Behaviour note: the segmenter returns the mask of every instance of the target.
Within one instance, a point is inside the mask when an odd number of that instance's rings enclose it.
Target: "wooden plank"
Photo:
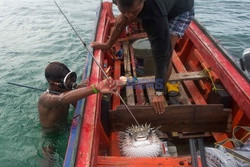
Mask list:
[[[192,97],[196,105],[197,104],[203,104],[203,105],[207,104],[205,100],[201,94],[198,89],[195,85],[193,81],[183,81],[185,85],[191,94]],[[184,66],[180,60],[178,56],[174,50],[173,54],[173,58],[172,59],[173,63],[176,68],[178,72],[187,72],[186,68]],[[228,137],[226,133],[219,133],[215,131],[212,133],[216,141],[221,141],[227,139],[228,139]],[[234,147],[233,146],[232,143],[227,143],[226,146],[230,148]]]
[[[132,76],[131,69],[130,58],[129,47],[129,43],[127,42],[123,42],[124,54],[124,64],[125,76],[128,77]],[[127,86],[126,89],[126,94],[127,104],[130,105],[135,105],[135,101],[134,94],[133,86]]]
[[[202,55],[206,55],[206,59],[205,60],[207,64],[211,66],[212,70],[217,74],[224,86],[229,92],[229,93],[235,100],[239,106],[241,108],[242,108],[249,120],[250,118],[250,92],[248,80],[243,78],[241,74],[233,65],[227,58],[227,53],[220,50],[209,36],[205,34],[199,26],[197,22],[192,22],[186,32],[196,47]]]
[[[100,130],[100,137],[101,141],[100,139],[99,144],[100,149],[99,150],[99,155],[105,155],[105,153],[100,151],[107,150],[108,150],[108,148],[110,144],[108,136],[106,134],[101,122],[100,123],[100,119],[98,122],[98,126]]]
[[[121,62],[122,61],[118,60],[114,62],[114,70],[115,68],[114,73],[114,79],[118,80],[121,74]],[[113,95],[112,109],[115,110],[116,108],[116,106],[120,105],[120,98],[117,96],[115,96]],[[118,93],[120,93],[120,88],[117,89]]]
[[[201,63],[202,67],[205,69],[210,69],[210,68],[206,63],[206,62],[200,52],[196,49],[194,49],[194,52],[193,52],[196,57]],[[211,74],[213,79],[215,82],[219,81],[219,78],[214,71],[210,71]]]
[[[132,76],[131,68],[130,59],[129,44],[128,42],[123,42],[123,47],[124,51],[123,55],[124,53],[124,64],[125,76],[128,77]]]
[[[227,110],[230,111],[229,118],[228,116],[227,128],[226,132],[229,133],[233,132],[232,131],[232,110],[228,108],[227,108],[223,110]]]
[[[120,153],[119,143],[118,138],[118,132],[111,132],[110,141],[111,145],[110,143],[110,155],[113,156],[121,156]]]
[[[196,104],[206,104],[206,101],[205,100],[201,94],[199,90],[196,86],[194,82],[192,80],[190,81],[184,81],[185,86],[186,86],[190,93],[193,99]],[[174,65],[176,68],[178,72],[183,72],[181,73],[187,72],[187,71],[183,64],[176,53],[177,52],[173,52],[172,60]]]
[[[194,72],[178,73],[174,74],[176,75],[171,75],[169,81],[176,81],[191,80],[198,80],[206,78],[208,78],[208,75],[203,71],[196,71],[198,72]]]
[[[168,166],[177,167],[181,166],[186,167],[192,167],[191,161],[191,157],[190,156],[174,157],[164,157],[144,158],[126,157],[98,156],[97,161],[97,163],[98,167],[143,167],[164,167]],[[198,159],[198,165],[201,166],[201,162],[199,158]]]
[[[178,82],[179,86],[180,94],[175,97],[172,98],[176,98],[181,104],[183,104],[191,105],[191,103],[181,83],[180,82],[179,80]],[[176,132],[172,132],[178,134],[179,139],[180,138],[182,137],[182,133],[180,132],[181,133]],[[173,67],[171,75],[176,74],[176,72],[174,68]],[[201,136],[203,137],[205,136],[202,136],[201,134],[200,138]],[[171,98],[170,96],[169,98]]]
[[[166,107],[166,111],[162,114],[156,114],[152,106],[129,106],[131,111],[137,119],[140,124],[150,123],[154,127],[162,126],[161,130],[164,132],[212,132],[210,131],[218,132],[222,132],[226,131],[227,123],[230,112],[226,111],[223,111],[223,104],[210,104],[208,105],[172,105]],[[130,125],[135,124],[133,120],[126,110],[125,106],[118,106],[116,111],[110,111],[110,115],[111,129],[114,130],[125,130],[127,126],[132,126]]]
[[[206,92],[207,95],[210,91],[211,86],[210,82],[206,84],[205,83],[203,80],[198,80],[199,86],[202,91],[202,92]],[[192,63],[194,62],[191,61],[187,62],[187,63],[190,70],[195,71],[201,70],[201,67],[199,67],[196,65]]]
[[[143,89],[139,86],[136,86],[136,90],[135,88],[137,103],[139,105],[145,105],[146,103],[146,102]],[[134,52],[132,47],[130,44],[130,52],[131,62],[133,74],[133,77],[137,77],[136,70],[135,61]]]
[[[205,132],[203,133],[178,133],[178,138],[197,138],[206,137],[210,137],[211,135],[211,133],[209,132]]]
[[[178,95],[175,97],[173,98],[175,98],[182,104],[191,104],[191,103],[182,85],[180,82],[178,82],[179,86],[179,91],[180,91],[179,95]],[[177,74],[176,73],[175,69],[172,69],[172,74],[171,75]]]
[[[206,78],[208,78],[208,75],[202,71],[197,71],[195,72],[187,72],[171,74],[169,81],[171,82],[172,81],[176,81],[193,80],[198,80]],[[137,83],[133,83],[132,79],[128,79],[128,81],[132,86],[132,84],[134,85],[150,83],[154,83],[155,81],[155,76],[149,76],[145,77],[139,77],[137,78],[138,82]]]
[[[148,96],[149,103],[152,104],[152,99],[155,94],[154,84],[146,84],[146,88]]]
[[[183,104],[190,104],[191,106],[191,103],[188,96],[187,95],[181,83],[179,83],[179,86],[180,94],[177,96],[173,98],[177,98],[180,103]]]
[[[244,113],[242,109],[240,107],[236,112],[236,113],[232,122],[232,127],[234,127],[240,124],[241,120],[243,117]]]

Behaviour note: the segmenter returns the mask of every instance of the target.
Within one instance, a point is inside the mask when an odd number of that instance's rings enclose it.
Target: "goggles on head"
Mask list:
[[[70,72],[64,77],[63,82],[64,83],[62,83],[65,89],[69,89],[70,90],[75,89],[77,86],[76,82],[77,78],[77,76],[75,72]]]

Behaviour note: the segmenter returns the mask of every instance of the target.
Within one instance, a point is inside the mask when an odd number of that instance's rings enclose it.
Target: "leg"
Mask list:
[[[55,153],[55,149],[53,145],[53,144],[48,141],[45,143],[43,143],[42,150],[42,152],[44,160],[45,160],[43,165],[47,164],[46,165],[46,166],[51,167],[53,167],[55,163],[54,155]]]
[[[169,25],[170,29],[170,36],[171,40],[172,50],[174,50],[176,44],[179,38],[181,38],[184,34],[189,25],[192,20],[194,16],[194,9],[190,9],[192,10],[183,13],[177,16],[171,20]],[[177,85],[176,87],[176,83],[168,83],[169,86],[167,87],[169,88],[168,92],[172,90],[173,90],[173,96],[178,95],[179,91]],[[169,80],[170,74],[171,76],[172,65],[172,60],[168,69],[167,77]],[[174,88],[174,89],[171,88],[175,87]],[[169,87],[170,86],[172,87]]]
[[[179,38],[179,35],[177,35],[171,34],[171,40],[172,50],[174,50],[175,45],[177,42]]]
[[[55,157],[54,159],[55,151],[55,139],[57,132],[56,133],[55,129],[51,128],[42,127],[41,138],[41,147],[44,161],[43,167],[46,163],[46,166],[51,167],[53,167],[55,163]]]
[[[171,42],[172,50],[174,50],[175,45],[179,38],[179,37],[180,36],[176,35],[171,34],[170,39],[171,37]],[[168,81],[172,72],[172,62],[171,60],[168,68],[168,70],[166,80]]]

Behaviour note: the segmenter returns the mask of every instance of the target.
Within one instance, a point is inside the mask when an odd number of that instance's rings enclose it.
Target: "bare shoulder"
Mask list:
[[[42,94],[41,95],[38,101],[38,106],[42,106],[47,107],[49,108],[54,107],[61,104],[59,95],[52,94],[47,92],[45,92]]]

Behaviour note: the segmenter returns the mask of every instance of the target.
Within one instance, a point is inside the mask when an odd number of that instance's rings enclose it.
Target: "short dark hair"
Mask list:
[[[45,72],[45,77],[48,81],[52,81],[56,82],[63,83],[63,80],[64,78],[70,71],[66,65],[62,63],[58,62],[52,62],[46,67]]]

